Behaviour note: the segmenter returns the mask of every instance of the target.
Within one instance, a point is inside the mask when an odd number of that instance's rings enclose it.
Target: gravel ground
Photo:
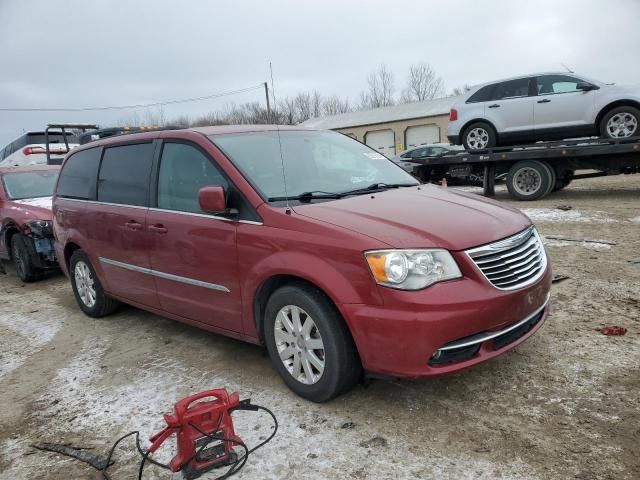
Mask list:
[[[77,309],[67,280],[58,273],[36,284],[22,285],[14,275],[0,276],[0,426],[0,478],[17,479],[99,478],[89,466],[57,455],[35,451],[28,446],[35,442],[72,443],[102,454],[121,434],[139,429],[144,439],[163,427],[162,412],[168,411],[176,400],[200,390],[224,386],[275,410],[281,427],[274,441],[254,454],[238,478],[363,479],[409,478],[484,479],[639,479],[640,475],[640,265],[629,260],[640,259],[640,177],[622,176],[579,181],[543,200],[524,204],[512,201],[500,186],[496,198],[524,209],[545,236],[563,237],[546,240],[555,272],[570,278],[553,286],[551,315],[541,331],[517,349],[458,375],[435,380],[380,382],[357,389],[325,405],[314,405],[293,395],[276,376],[263,349],[192,328],[133,308],[124,308],[107,319],[90,320]],[[236,430],[251,445],[269,433],[269,420],[262,415],[238,412]],[[110,470],[112,480],[135,478],[138,469],[132,441],[116,451],[116,463]],[[607,323],[627,327],[626,336],[606,337],[596,330]],[[169,478],[164,471],[148,466],[144,478]],[[171,454],[171,445],[158,451],[157,459],[167,460]],[[592,243],[581,239],[602,240],[612,243]]]

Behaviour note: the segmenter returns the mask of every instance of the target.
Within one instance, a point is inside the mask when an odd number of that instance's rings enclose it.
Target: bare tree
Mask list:
[[[385,65],[380,65],[375,71],[371,72],[367,79],[368,87],[366,91],[361,93],[360,108],[376,108],[393,105],[395,103],[394,98],[395,85],[393,72]]]
[[[408,103],[420,101],[430,100],[444,95],[444,89],[442,80],[428,63],[421,63],[419,64],[411,65],[409,69],[409,75],[406,86],[402,93],[401,100],[404,103]]]
[[[311,97],[311,114],[312,118],[316,118],[322,116],[322,107],[323,99],[320,93],[314,90],[314,91]]]
[[[325,99],[322,105],[322,114],[328,116],[340,114],[345,113],[352,111],[349,102],[348,97],[343,100],[334,94],[326,98]]]
[[[470,90],[472,88],[467,84],[465,84],[465,85],[461,87],[457,87],[452,90],[451,96],[458,96],[463,94]]]

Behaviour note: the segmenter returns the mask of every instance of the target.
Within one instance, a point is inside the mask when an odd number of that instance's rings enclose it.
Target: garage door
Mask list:
[[[395,156],[395,136],[392,129],[385,130],[371,131],[366,133],[365,138],[365,142],[366,144],[389,158]]]
[[[409,149],[421,144],[440,143],[440,134],[439,127],[435,125],[419,125],[417,126],[412,126],[407,128],[405,134],[405,149]]]

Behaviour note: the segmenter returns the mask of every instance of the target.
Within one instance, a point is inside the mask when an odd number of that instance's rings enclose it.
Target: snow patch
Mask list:
[[[607,213],[598,211],[586,213],[581,212],[578,210],[570,210],[566,211],[552,208],[522,208],[521,211],[533,221],[548,222],[563,222],[586,223],[610,223],[615,221],[610,218],[608,218]]]
[[[611,250],[612,245],[604,243],[582,242],[571,242],[562,240],[550,239],[543,237],[542,239],[544,244],[551,247],[563,247],[578,246],[589,249],[596,250]]]

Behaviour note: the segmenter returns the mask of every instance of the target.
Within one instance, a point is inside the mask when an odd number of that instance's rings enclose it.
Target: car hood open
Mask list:
[[[437,247],[452,250],[462,250],[492,242],[509,236],[521,231],[531,224],[530,220],[519,211],[483,197],[454,190],[430,185],[421,185],[350,197],[343,199],[294,207],[295,213],[369,236],[395,248],[424,248]]]

